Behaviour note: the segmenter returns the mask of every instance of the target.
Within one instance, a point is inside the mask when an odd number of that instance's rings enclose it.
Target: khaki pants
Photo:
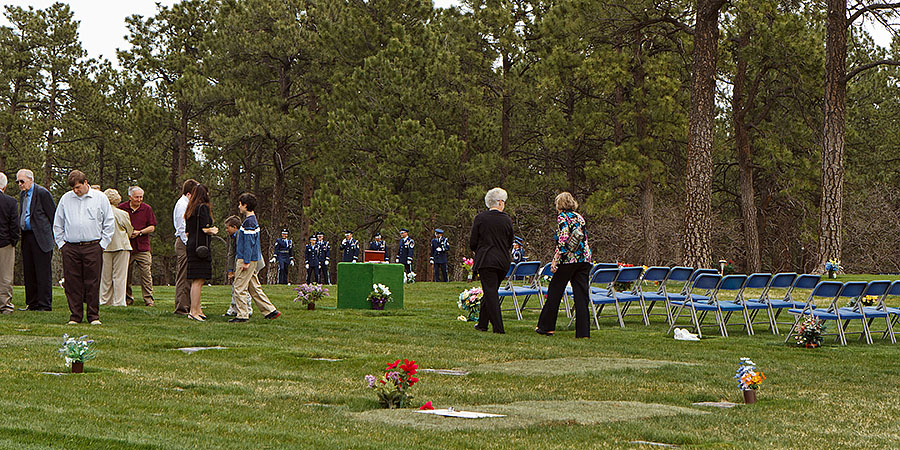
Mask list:
[[[174,246],[176,257],[176,273],[175,296],[175,314],[187,315],[190,311],[190,296],[191,286],[186,277],[187,271],[187,253],[186,246],[180,238],[176,237]]]
[[[119,250],[121,251],[104,252],[101,275],[100,296],[100,304],[114,306],[126,306],[126,287],[130,255],[130,251],[126,250]]]
[[[130,255],[127,272],[126,295],[126,304],[129,305],[133,304],[134,298],[132,294],[132,273],[135,266],[137,266],[140,273],[140,278],[143,298],[145,305],[150,306],[154,305],[152,278],[152,257],[151,252],[147,251],[142,252],[132,251]]]
[[[250,310],[250,304],[247,300],[248,295],[253,299],[260,313],[264,316],[276,310],[276,309],[262,290],[258,277],[258,273],[259,265],[252,262],[247,270],[242,269],[243,259],[236,259],[235,276],[233,287],[233,295],[232,300],[238,308],[237,317],[245,319],[249,318]]]
[[[0,313],[9,313],[14,310],[14,306],[12,302],[12,298],[13,292],[12,288],[14,271],[15,257],[15,246],[8,245],[0,248]]]

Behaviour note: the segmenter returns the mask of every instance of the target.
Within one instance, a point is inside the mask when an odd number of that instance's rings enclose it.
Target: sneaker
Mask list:
[[[102,324],[100,320],[95,320],[90,322],[90,325],[100,325]]]
[[[266,319],[273,319],[278,318],[281,314],[281,312],[277,310],[274,311],[270,313],[265,316]]]
[[[75,325],[79,323],[80,322],[78,322],[71,320],[66,323],[69,325]]]
[[[224,317],[234,317],[236,316],[236,312],[232,311],[228,310],[230,311],[227,311],[223,314],[221,315]]]
[[[248,322],[249,319],[235,317],[230,319],[229,318],[228,322],[233,323],[239,323]]]

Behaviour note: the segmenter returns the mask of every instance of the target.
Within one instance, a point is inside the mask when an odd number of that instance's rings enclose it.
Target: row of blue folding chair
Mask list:
[[[822,281],[815,286],[802,307],[789,309],[789,313],[796,315],[793,325],[785,341],[788,342],[799,328],[799,324],[804,316],[811,316],[819,320],[835,322],[836,333],[826,333],[830,335],[836,335],[842,345],[847,345],[846,334],[860,334],[860,339],[864,338],[868,344],[872,344],[871,325],[875,319],[884,319],[886,325],[881,338],[889,337],[892,344],[897,342],[892,328],[900,316],[900,309],[886,307],[884,300],[888,296],[900,296],[900,281],[877,280],[868,282],[850,282]],[[847,328],[853,319],[861,321],[862,331],[849,333]],[[873,306],[865,306],[862,299],[868,296],[877,297]],[[814,307],[817,300],[828,301],[829,305],[824,308]],[[853,298],[853,305],[839,306],[841,301],[847,301]]]
[[[543,306],[543,296],[540,284],[540,279],[541,265],[540,261],[524,261],[517,263],[511,263],[505,278],[505,284],[501,286],[498,291],[501,305],[501,311],[514,311],[518,320],[522,320],[522,311],[524,311],[528,300],[533,296],[537,296],[541,307]],[[513,302],[513,308],[502,309],[502,304],[505,297],[511,297]]]

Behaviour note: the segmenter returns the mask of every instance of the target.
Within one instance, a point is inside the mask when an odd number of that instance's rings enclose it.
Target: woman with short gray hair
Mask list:
[[[126,306],[126,292],[127,274],[131,250],[130,237],[133,231],[129,213],[116,207],[121,201],[121,195],[114,189],[107,189],[104,193],[110,202],[115,221],[114,231],[109,245],[104,249],[100,285],[100,305],[121,306]]]
[[[510,262],[510,252],[514,237],[512,220],[504,211],[508,196],[506,191],[501,188],[495,188],[488,191],[485,196],[485,204],[489,209],[478,214],[474,219],[470,237],[469,247],[475,254],[473,270],[479,274],[484,294],[478,321],[474,328],[479,331],[487,331],[487,323],[491,324],[494,333],[505,333],[500,312],[499,285],[507,273]]]

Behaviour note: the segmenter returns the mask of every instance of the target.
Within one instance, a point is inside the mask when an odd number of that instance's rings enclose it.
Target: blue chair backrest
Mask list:
[[[797,277],[797,273],[779,273],[774,275],[769,286],[771,288],[786,288],[791,287]]]
[[[795,289],[813,289],[819,285],[821,279],[821,275],[815,275],[805,274],[797,277],[793,287]]]
[[[510,265],[507,273],[505,277],[505,278],[509,278],[512,274],[516,266],[516,263],[510,263]]]
[[[692,267],[685,267],[673,267],[669,273],[668,281],[684,282],[689,280],[694,271]]]
[[[547,263],[542,269],[540,275],[543,276],[553,277],[553,272],[550,271],[552,263]]]
[[[899,280],[892,282],[890,287],[887,295],[897,296],[900,296],[900,280]]]
[[[743,288],[745,283],[747,280],[747,275],[739,275],[736,274],[732,275],[728,275],[722,278],[717,289],[722,290],[739,290]]]
[[[822,281],[817,284],[814,288],[811,294],[814,297],[828,297],[832,298],[836,297],[836,296],[843,286],[843,283],[835,281]]]
[[[608,284],[614,281],[619,271],[618,269],[598,269],[592,276],[590,282],[592,284]]]
[[[871,295],[880,297],[885,294],[890,286],[891,282],[884,280],[876,280],[868,283],[862,295],[864,296]]]
[[[670,270],[668,267],[650,267],[644,272],[643,277],[643,281],[662,281],[666,280],[669,274]]]
[[[772,278],[772,274],[761,273],[757,273],[749,276],[746,282],[745,289],[763,289],[770,285],[768,284]]]
[[[698,269],[691,275],[691,280],[694,281],[701,275],[705,274],[718,275],[719,273],[717,270],[713,269],[704,269],[700,268],[702,269]]]
[[[620,266],[616,263],[597,263],[594,267],[597,269],[618,269],[619,267]]]
[[[615,281],[620,282],[626,283],[630,283],[635,281],[639,279],[641,274],[643,271],[643,267],[625,267],[620,269]]]
[[[844,286],[839,295],[842,297],[856,297],[860,296],[867,286],[867,282],[846,282]]]
[[[527,276],[532,276],[538,273],[541,267],[540,262],[538,261],[524,261],[526,262],[521,262],[516,265],[513,271],[513,275],[518,277]]]
[[[715,289],[719,283],[721,277],[717,274],[700,274],[695,280],[693,284],[693,289],[704,289],[708,290]]]

